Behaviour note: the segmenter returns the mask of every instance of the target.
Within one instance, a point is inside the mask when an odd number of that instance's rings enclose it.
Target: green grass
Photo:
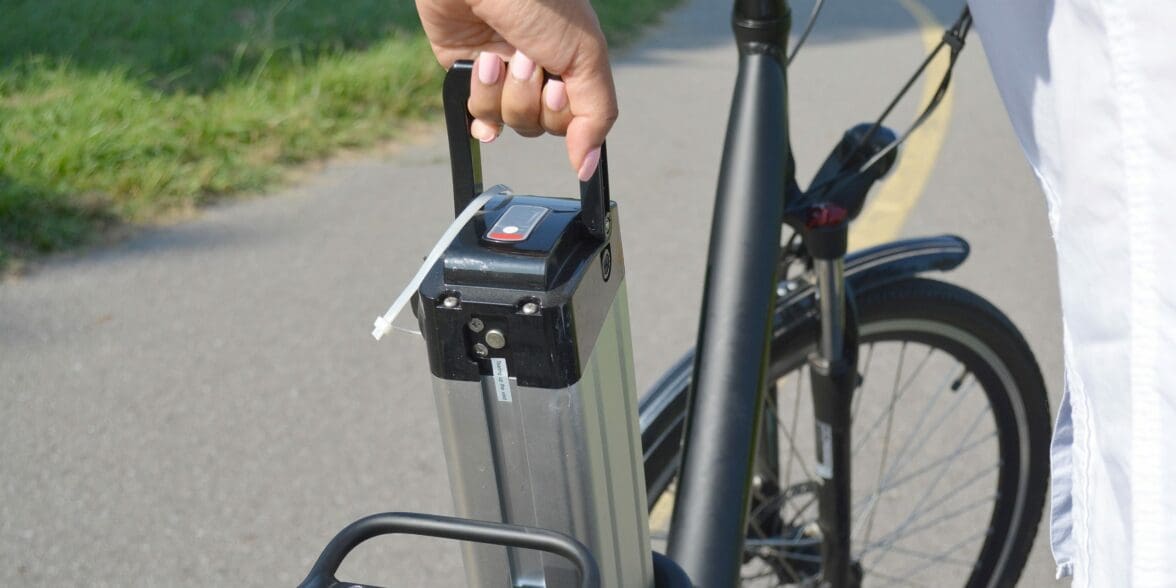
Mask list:
[[[197,0],[181,3],[165,0],[5,0],[0,26],[0,263],[85,244],[108,227],[145,221],[234,193],[262,190],[280,181],[287,166],[323,157],[343,148],[360,148],[393,137],[406,122],[431,117],[439,106],[440,69],[427,48],[411,0]],[[642,27],[677,0],[599,0],[594,3],[613,45],[632,40]]]

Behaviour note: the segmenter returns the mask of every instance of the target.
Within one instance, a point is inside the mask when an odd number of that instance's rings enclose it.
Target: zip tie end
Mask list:
[[[473,200],[457,217],[445,232],[429,254],[416,274],[390,307],[386,313],[375,320],[372,336],[378,341],[394,329],[392,323],[404,307],[410,302],[413,293],[419,289],[427,273],[438,261],[445,250],[467,223],[480,212],[481,208],[494,196],[509,194],[509,188],[501,185],[497,185]]]
[[[387,319],[383,316],[379,316],[374,322],[374,328],[372,332],[373,338],[377,341],[381,340],[383,336],[387,335],[388,333],[392,331],[392,322]]]

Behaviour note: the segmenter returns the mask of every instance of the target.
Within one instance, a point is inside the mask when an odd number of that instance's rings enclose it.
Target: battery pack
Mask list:
[[[589,548],[599,564],[604,587],[652,586],[653,578],[624,269],[616,204],[609,203],[605,212],[603,238],[582,218],[580,201],[547,197],[496,195],[461,231],[422,282],[414,306],[426,344],[456,514],[463,517],[551,529],[573,536]],[[463,556],[470,587],[571,586],[577,583],[576,569],[561,557],[534,551],[464,543]]]

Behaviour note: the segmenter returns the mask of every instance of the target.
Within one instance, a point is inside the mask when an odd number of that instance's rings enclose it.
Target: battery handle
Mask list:
[[[467,107],[469,98],[473,64],[471,60],[460,60],[447,72],[443,86],[443,103],[450,155],[454,195],[455,215],[464,210],[475,197],[482,193],[482,171],[480,153],[480,143],[470,135],[470,126],[474,120]],[[591,178],[585,182],[580,182],[581,220],[591,234],[603,240],[607,238],[605,220],[610,200],[608,182],[606,145],[602,144],[599,165]]]

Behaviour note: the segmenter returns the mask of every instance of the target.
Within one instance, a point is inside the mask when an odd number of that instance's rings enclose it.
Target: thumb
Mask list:
[[[590,179],[599,162],[599,149],[618,116],[618,108],[613,78],[605,50],[602,45],[595,58],[589,59],[564,73],[563,77],[568,97],[568,105],[572,115],[566,135],[566,143],[570,163],[582,182]]]

